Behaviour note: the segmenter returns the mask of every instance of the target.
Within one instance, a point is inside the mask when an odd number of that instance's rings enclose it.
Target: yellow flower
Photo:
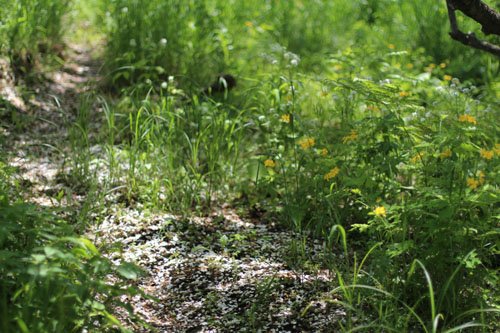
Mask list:
[[[477,177],[478,178],[468,177],[466,181],[468,187],[472,190],[474,190],[485,183],[485,174],[483,171],[479,171],[475,173]]]
[[[266,159],[264,162],[265,167],[272,168],[276,166],[275,160],[274,162],[272,159]]]
[[[434,63],[430,63],[432,64],[429,64],[429,68],[433,68],[432,69],[436,68],[436,65]]]
[[[395,49],[395,45],[393,44],[388,44],[388,48],[391,49]]]
[[[410,161],[412,164],[416,164],[418,162],[422,161],[423,157],[425,153],[418,153],[410,159]]]
[[[415,66],[411,63],[407,63],[409,64],[406,64],[406,68],[411,69],[415,68],[413,67]]]
[[[492,150],[480,149],[480,156],[485,159],[490,160],[494,157],[494,151]]]
[[[446,81],[451,81],[452,80],[452,76],[448,75],[444,75],[443,79]]]
[[[351,141],[355,141],[358,137],[358,135],[357,131],[353,130],[351,130],[351,131],[348,135],[343,137],[342,140],[343,143],[347,143]]]
[[[341,170],[337,167],[336,167],[332,169],[328,172],[328,173],[324,175],[324,179],[328,181],[329,180],[337,176],[340,171]]]
[[[384,206],[378,206],[373,210],[373,214],[378,217],[386,217],[386,210]]]
[[[468,177],[466,181],[468,187],[473,190],[477,188],[480,184],[480,182],[474,178]]]
[[[473,124],[477,124],[475,117],[465,114],[461,115],[460,115],[458,120],[460,121],[458,122],[467,122]]]
[[[314,146],[315,144],[315,139],[313,138],[307,137],[302,139],[298,142],[302,149],[306,150]]]
[[[451,149],[447,149],[443,151],[442,151],[439,156],[444,159],[445,158],[451,157],[452,156],[452,152]]]
[[[485,173],[483,171],[479,171],[477,172],[479,184],[482,184],[480,185],[484,184],[485,181],[484,177],[485,179]]]
[[[243,24],[248,27],[253,27],[253,23],[251,21],[247,21]]]
[[[285,114],[281,116],[281,121],[285,123],[290,123],[291,118],[290,115],[291,114]]]
[[[406,91],[401,91],[400,93],[399,91],[399,96],[402,97],[406,97],[410,95],[410,93]]]
[[[445,63],[440,63],[439,67],[443,69],[447,67],[447,64]]]
[[[325,148],[324,148],[320,150],[320,155],[322,156],[326,156],[328,154],[328,150]]]

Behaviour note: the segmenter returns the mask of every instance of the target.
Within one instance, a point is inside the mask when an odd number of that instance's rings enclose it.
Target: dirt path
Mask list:
[[[138,297],[131,300],[136,311],[142,315],[151,326],[162,332],[331,332],[344,315],[341,309],[324,300],[333,298],[330,294],[332,277],[318,268],[323,246],[308,239],[305,250],[292,233],[282,230],[269,222],[242,219],[230,209],[220,209],[209,217],[184,220],[166,213],[153,213],[143,209],[139,204],[129,208],[112,201],[106,204],[103,221],[89,230],[89,236],[99,244],[122,243],[122,254],[110,254],[115,261],[129,260],[142,266],[147,273],[137,283],[145,292],[156,298],[156,302]],[[73,46],[68,50],[65,64],[60,70],[47,74],[48,81],[34,88],[24,111],[27,123],[22,124],[22,129],[7,132],[7,142],[12,154],[11,164],[19,168],[27,200],[42,206],[68,205],[68,201],[53,199],[62,189],[68,190],[60,175],[69,173],[64,162],[68,151],[68,130],[75,118],[79,96],[92,87],[92,83],[97,77],[97,66],[93,65],[89,48]],[[310,264],[309,274],[294,268],[297,258]],[[85,198],[81,195],[71,193],[73,202],[82,202]]]
[[[68,136],[68,128],[74,120],[78,103],[79,96],[88,90],[97,77],[98,67],[91,57],[89,48],[77,45],[69,45],[65,54],[65,65],[57,70],[43,74],[42,82],[30,83],[21,82],[24,92],[15,87],[13,78],[5,81],[1,88],[2,95],[17,108],[18,120],[6,130],[6,146],[10,154],[9,163],[19,169],[24,192],[27,200],[42,206],[51,207],[69,203],[66,196],[59,202],[53,198],[64,186],[57,177],[66,172],[64,161],[69,149]],[[78,201],[83,198],[72,198]]]
[[[272,225],[245,220],[230,211],[222,210],[210,217],[180,220],[170,214],[152,214],[139,209],[112,207],[113,211],[95,231],[97,238],[102,242],[120,241],[123,245],[123,258],[140,264],[148,274],[138,282],[142,289],[157,298],[158,302],[136,299],[134,303],[137,311],[162,332],[331,332],[335,323],[343,316],[344,312],[323,299],[331,299],[331,277],[328,272],[317,271],[313,274],[292,270],[294,253],[289,253],[293,235]],[[313,243],[307,248],[310,263],[319,262],[322,245]],[[309,311],[303,312],[310,305]]]

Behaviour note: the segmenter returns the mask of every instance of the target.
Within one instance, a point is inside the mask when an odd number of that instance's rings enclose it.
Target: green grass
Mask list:
[[[0,26],[0,54],[8,56],[15,71],[21,76],[27,77],[37,71],[40,71],[40,63],[44,62],[47,63],[61,62],[62,52],[64,48],[63,35],[63,18],[70,7],[71,0],[2,0],[0,3],[0,16],[3,18]]]

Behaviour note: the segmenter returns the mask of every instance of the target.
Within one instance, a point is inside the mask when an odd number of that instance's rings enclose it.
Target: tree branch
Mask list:
[[[464,33],[459,30],[456,18],[455,12],[456,8],[454,3],[458,2],[455,0],[446,0],[447,5],[448,13],[451,29],[450,35],[453,39],[458,41],[465,45],[488,52],[497,56],[500,57],[500,46],[481,40],[476,37],[474,33]],[[479,0],[465,0],[462,2],[473,3],[481,3],[492,11],[494,11]],[[500,15],[496,12],[498,19],[496,30],[500,30]],[[470,17],[477,21],[473,16]],[[483,24],[483,33],[485,27]]]
[[[455,10],[459,10],[467,16],[471,18],[477,22],[482,25],[482,32],[487,35],[492,34],[500,35],[500,13],[490,7],[481,0],[447,0],[447,3],[452,5]]]

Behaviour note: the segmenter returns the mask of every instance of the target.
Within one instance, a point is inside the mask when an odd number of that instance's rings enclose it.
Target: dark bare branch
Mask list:
[[[458,41],[468,46],[485,51],[500,57],[500,46],[481,40],[476,37],[474,33],[463,33],[458,27],[455,12],[456,8],[454,5],[455,2],[461,2],[454,0],[447,0],[448,13],[451,29],[450,35],[453,39]],[[497,13],[499,20],[497,28],[500,28],[500,15]],[[466,0],[462,2],[482,2],[480,1],[468,1]],[[484,24],[483,26],[483,32],[484,30]]]
[[[447,0],[447,3],[451,5],[455,10],[459,10],[467,16],[471,18],[477,22],[482,25],[482,32],[487,35],[492,34],[500,35],[500,13],[495,10],[480,0]]]

